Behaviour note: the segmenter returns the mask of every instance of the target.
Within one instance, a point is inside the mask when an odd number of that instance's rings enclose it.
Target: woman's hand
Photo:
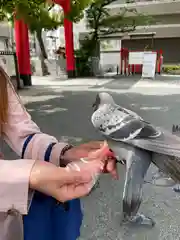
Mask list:
[[[90,153],[99,149],[104,145],[104,142],[102,141],[93,141],[83,144],[74,147],[65,152],[65,155],[63,156],[63,160],[66,164],[70,162],[77,161],[79,161],[80,158],[84,158],[88,157]],[[113,154],[109,151],[108,150],[104,160],[107,160],[104,166],[104,171],[105,173],[109,173],[114,177],[112,178],[118,179],[118,175],[116,165],[116,159]],[[108,149],[108,144],[107,146],[107,151]]]
[[[61,202],[66,202],[64,201],[70,200],[74,198],[78,198],[86,195],[89,194],[89,190],[88,185],[91,180],[91,175],[86,172],[80,173],[81,172],[73,171],[69,172],[66,168],[59,168],[50,163],[45,162],[41,161],[36,161],[36,162],[32,170],[30,178],[30,187],[35,190],[39,191],[47,195],[51,196],[57,200]]]
[[[81,164],[73,168],[71,164],[64,168],[57,167],[53,164],[42,161],[36,161],[32,169],[30,177],[30,187],[35,190],[37,190],[45,194],[53,197],[59,201],[62,202],[76,198],[79,198],[89,194],[94,184],[94,180],[102,171],[104,166],[105,152],[105,148],[103,147],[97,151],[91,153],[90,155],[88,164],[81,162]]]

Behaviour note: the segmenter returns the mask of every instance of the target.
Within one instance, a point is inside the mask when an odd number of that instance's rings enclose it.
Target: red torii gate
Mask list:
[[[28,29],[27,25],[22,21],[24,20],[15,20],[15,25],[14,23],[15,31],[16,51],[17,57],[20,76],[24,82],[25,86],[30,86],[32,85],[31,80],[31,75],[30,54],[30,49],[29,42]],[[75,63],[74,52],[73,31],[73,23],[67,19],[65,17],[64,22],[65,41],[66,57],[66,67],[68,78],[72,78],[75,77]],[[53,2],[59,5],[63,8],[64,12],[66,16],[70,10],[70,0],[53,0]]]

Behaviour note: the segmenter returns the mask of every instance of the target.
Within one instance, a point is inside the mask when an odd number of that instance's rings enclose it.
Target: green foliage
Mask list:
[[[28,25],[31,32],[37,31],[42,29],[47,30],[52,30],[57,28],[58,26],[63,25],[63,21],[59,18],[58,14],[54,13],[55,14],[50,14],[47,6],[45,7],[42,5],[41,4],[38,8],[37,12],[32,15],[28,14],[30,13],[28,12],[23,16],[22,16],[24,20]]]
[[[22,19],[27,24],[29,28],[32,33],[36,33],[37,40],[38,40],[41,51],[41,59],[43,64],[43,59],[47,59],[47,55],[43,41],[42,36],[42,30],[52,30],[57,29],[58,26],[63,25],[64,17],[63,11],[55,12],[49,10],[53,9],[54,5],[53,3],[48,3],[44,0],[0,0],[0,21],[7,20],[13,24],[14,20],[14,16],[17,19]],[[80,20],[83,16],[83,10],[87,7],[91,0],[71,0],[71,10],[69,14],[65,17],[69,18],[71,21],[76,22]]]
[[[81,46],[80,49],[76,50],[75,53],[76,61],[76,65],[77,73],[78,77],[83,76],[85,77],[90,76],[92,75],[91,66],[91,49],[93,49],[94,48],[92,40],[88,37],[81,42]]]
[[[162,69],[162,70],[164,73],[173,74],[180,74],[180,65],[164,65]]]
[[[8,15],[13,17],[13,16],[16,11],[16,15],[19,19],[21,16],[22,15],[25,15],[27,13],[31,15],[32,15],[36,14],[38,7],[38,6],[44,2],[43,0],[34,0],[36,1],[28,0],[24,0],[26,1],[20,0],[1,0],[0,3],[0,11],[2,16],[4,14],[5,19],[7,16]],[[31,13],[30,11],[31,8]],[[20,14],[21,12],[21,15]]]
[[[91,4],[89,8],[86,11],[87,26],[91,31],[92,32],[98,32],[95,34],[103,35],[112,34],[110,33],[119,32],[130,32],[135,30],[136,26],[149,24],[152,20],[152,16],[147,16],[143,14],[136,12],[138,11],[134,8],[128,8],[124,7],[120,9],[118,13],[113,15],[109,8],[107,6],[112,3],[116,1],[117,0],[96,0],[95,2]]]
[[[16,13],[16,18],[19,19],[23,19],[28,25],[31,31],[35,31],[40,29],[51,30],[56,29],[58,26],[63,24],[63,20],[64,16],[63,11],[56,13],[51,13],[51,15],[49,10],[53,8],[54,4],[48,3],[44,0],[0,0],[0,21],[6,20],[11,21],[13,21],[14,17],[14,13]],[[83,12],[84,10],[88,5],[91,1],[92,0],[72,0],[71,3],[71,9],[70,13],[66,17],[75,22],[79,21],[83,16]]]
[[[45,0],[6,0],[8,1],[1,0],[0,5],[0,14],[1,20],[5,20],[12,21],[12,23],[15,16],[17,20],[18,19],[23,19],[29,27],[29,28],[32,32],[40,29],[51,30],[49,29],[54,29],[61,24],[62,24],[62,21],[56,16],[55,15],[51,16],[49,12],[49,7],[51,6],[43,1]]]
[[[90,30],[89,36],[84,42],[81,46],[80,52],[84,61],[88,61],[89,58],[93,56],[98,56],[100,51],[98,51],[99,45],[100,47],[99,40],[105,36],[114,33],[119,32],[123,33],[127,32],[131,32],[135,30],[137,26],[146,25],[153,21],[151,16],[147,16],[143,14],[138,13],[135,8],[128,8],[124,7],[120,9],[118,13],[113,15],[108,5],[117,1],[115,0],[94,0],[85,11],[86,23],[87,28]]]
[[[94,1],[92,0],[71,0],[71,10],[67,17],[69,19],[74,22],[77,22],[81,20],[84,16],[84,10]]]

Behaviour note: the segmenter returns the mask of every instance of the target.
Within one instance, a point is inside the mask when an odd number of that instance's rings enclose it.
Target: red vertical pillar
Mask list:
[[[65,17],[64,22],[64,28],[65,40],[66,58],[66,66],[68,77],[69,78],[74,78],[75,76],[75,65],[74,48],[73,31],[73,23],[70,21]],[[65,16],[67,15],[70,10],[70,0],[66,0],[64,4],[63,5],[64,12]]]
[[[123,48],[121,48],[120,53],[120,73],[122,76],[122,72],[123,62]]]
[[[127,48],[124,48],[124,62],[125,60],[124,65],[124,74],[127,75],[128,61],[128,56],[129,52]]]
[[[67,73],[69,78],[74,78],[75,76],[75,64],[74,49],[73,32],[73,23],[67,19],[65,18],[64,21],[65,42],[66,56],[66,67]],[[71,6],[71,0],[48,0],[49,2],[53,2],[63,7],[64,13],[65,16],[69,13]]]
[[[15,32],[16,50],[17,57],[19,70],[20,77],[23,81],[25,86],[30,86],[32,85],[31,80],[31,73],[30,54],[29,39],[28,32],[28,28],[26,24],[21,20],[15,20],[14,23]]]
[[[159,52],[159,61],[158,72],[160,75],[162,71],[163,59],[163,52],[161,49]]]

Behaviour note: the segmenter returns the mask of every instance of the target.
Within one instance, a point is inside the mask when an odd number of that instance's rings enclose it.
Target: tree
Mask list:
[[[99,39],[116,32],[123,33],[127,32],[131,32],[135,30],[137,26],[141,25],[145,25],[149,24],[152,20],[151,16],[146,15],[138,13],[135,8],[128,8],[124,7],[120,9],[119,13],[112,15],[109,7],[107,6],[111,4],[117,0],[94,0],[86,10],[85,12],[86,22],[87,27],[90,31],[88,35],[82,43],[81,48],[81,54],[86,62],[90,56],[99,56],[100,52],[100,43]]]
[[[49,11],[53,6],[53,4],[49,4],[44,2],[44,0],[1,0],[0,3],[0,19],[1,21],[6,20],[10,21],[13,25],[14,19],[14,18],[19,19],[23,19],[23,20],[28,26],[31,33],[35,34],[38,40],[41,51],[41,55],[40,57],[42,66],[42,70],[43,74],[44,75],[48,74],[48,70],[44,60],[47,59],[47,54],[44,45],[42,37],[42,30],[49,30],[56,29],[63,22],[58,19],[58,17],[54,15],[50,15]]]
[[[72,0],[71,5],[71,9],[70,13],[66,16],[64,16],[63,11],[56,13],[51,11],[54,6],[53,2],[47,2],[44,0],[0,0],[0,21],[7,20],[13,22],[15,17],[18,19],[23,19],[28,26],[31,33],[35,34],[39,43],[41,51],[41,57],[40,55],[41,60],[43,75],[48,74],[48,70],[44,60],[47,59],[47,55],[42,37],[42,31],[44,30],[48,31],[49,30],[53,30],[57,29],[61,25],[63,25],[63,21],[64,17],[66,17],[75,22],[79,21],[83,16],[83,12],[84,8],[88,5],[91,0]]]
[[[49,74],[48,71],[47,64],[46,66],[45,60],[48,59],[47,53],[45,48],[43,40],[42,35],[43,30],[47,31],[50,30],[55,30],[61,25],[63,25],[63,22],[61,18],[61,15],[57,13],[51,13],[50,10],[52,10],[54,6],[54,4],[50,5],[45,3],[43,3],[38,6],[37,7],[36,11],[35,13],[37,14],[30,15],[30,12],[27,12],[22,16],[24,20],[27,24],[32,34],[36,34],[35,35],[38,41],[40,49],[40,57],[43,75],[45,75]]]
[[[64,16],[63,11],[56,13],[50,13],[50,9],[51,11],[55,5],[53,2],[44,0],[0,0],[0,21],[6,20],[14,22],[13,21],[15,16],[16,18],[23,19],[27,25],[28,25],[30,30],[33,32],[40,31],[40,29],[49,30],[53,30],[57,28],[59,26],[63,24],[64,17],[66,17],[72,21],[74,22],[78,22],[84,15],[84,10],[92,0],[71,0],[71,10],[67,16]]]
[[[84,16],[85,8],[86,10],[93,1],[94,3],[94,0],[71,0],[71,9],[69,13],[66,17],[70,20],[75,23],[79,22]]]

